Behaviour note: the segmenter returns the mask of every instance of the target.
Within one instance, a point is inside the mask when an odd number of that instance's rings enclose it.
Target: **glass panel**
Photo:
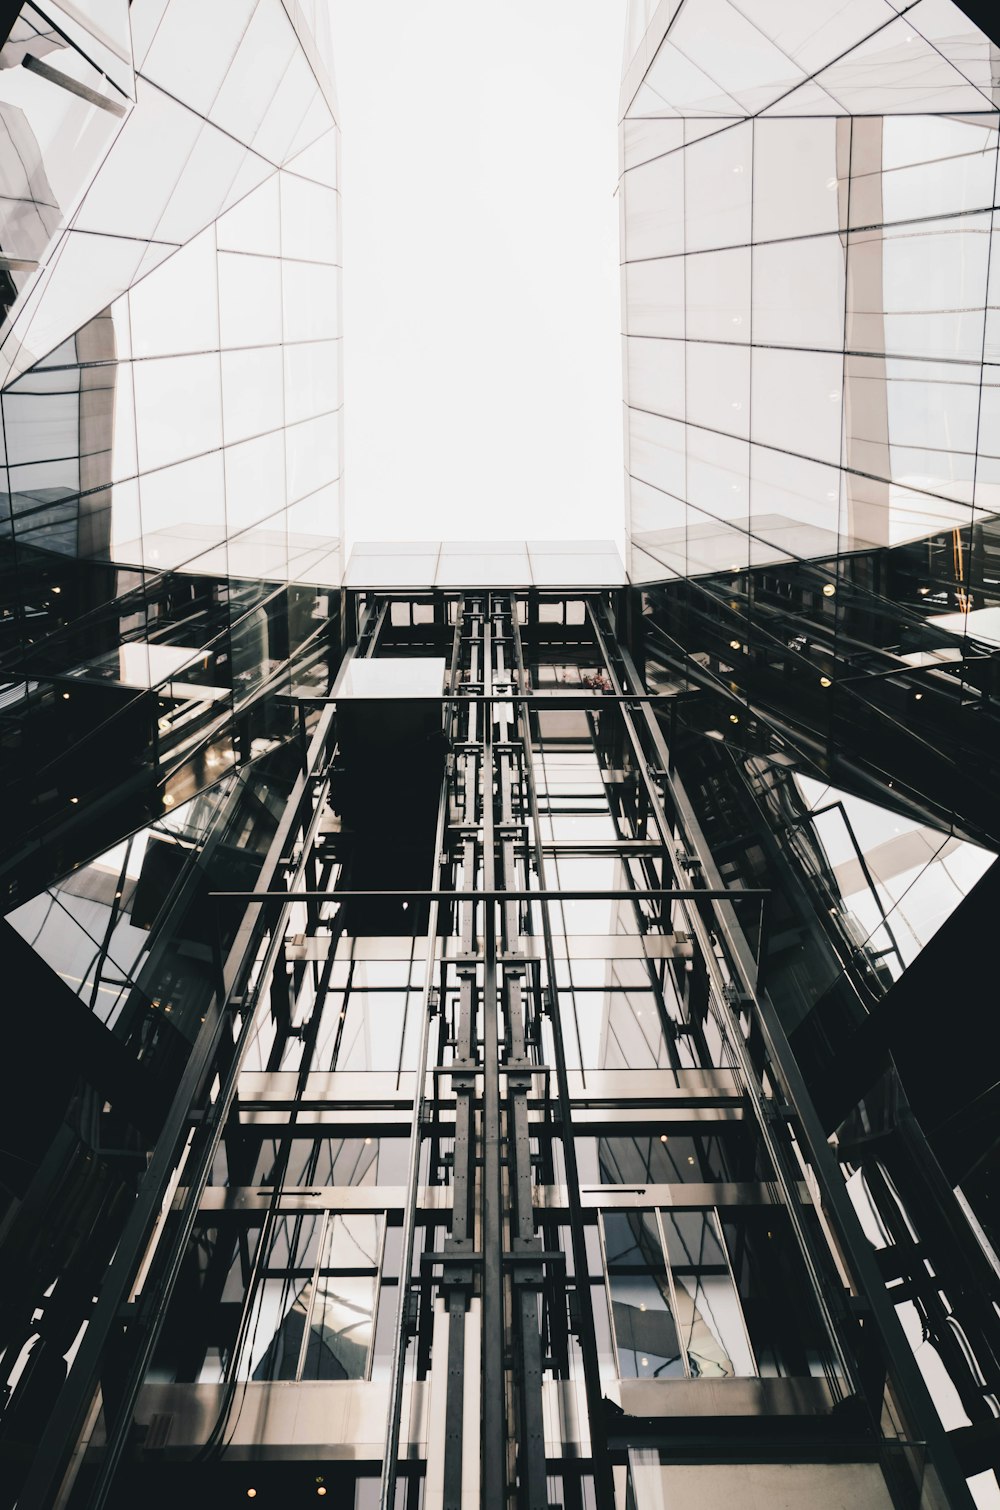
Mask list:
[[[672,1312],[669,1286],[655,1213],[604,1213],[602,1219],[612,1318],[620,1378],[668,1379],[685,1377],[685,1366]]]
[[[663,1212],[661,1216],[674,1289],[676,1319],[692,1378],[715,1378],[756,1375],[756,1368],[743,1323],[742,1314],[714,1211]]]
[[[752,126],[746,123],[722,131],[685,149],[684,177],[685,237],[687,251],[746,244],[751,240]]]

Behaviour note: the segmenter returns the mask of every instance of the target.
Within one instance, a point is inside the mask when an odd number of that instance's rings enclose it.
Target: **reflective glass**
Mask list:
[[[218,256],[218,271],[221,341],[224,348],[278,344],[282,338],[281,265],[277,259],[243,254],[220,252]]]
[[[757,1371],[743,1321],[742,1312],[714,1211],[662,1212],[661,1217],[674,1290],[676,1323],[692,1378],[754,1377]]]
[[[134,286],[128,294],[132,348],[135,357],[158,356],[215,350],[219,343],[219,325],[215,239],[211,228],[172,256],[163,265]]]
[[[845,252],[839,236],[819,236],[756,245],[753,249],[753,340],[764,345],[805,346],[840,350],[844,344]]]
[[[655,1213],[604,1213],[602,1220],[612,1318],[619,1374],[623,1378],[669,1379],[685,1377],[685,1366],[672,1307],[672,1300]]]
[[[283,438],[279,430],[225,449],[226,513],[227,527],[230,533],[236,533],[283,508],[285,502]]]
[[[686,250],[690,251],[746,244],[750,241],[752,184],[752,125],[745,123],[721,131],[686,148],[684,154],[684,230]]]
[[[841,228],[840,186],[849,172],[850,123],[829,119],[801,119],[790,125],[782,121],[761,119],[753,126],[753,230],[755,242],[836,231]]]
[[[284,257],[328,263],[336,261],[338,197],[335,191],[287,173],[281,173],[280,180],[281,214],[281,250]]]
[[[222,423],[219,358],[216,354],[147,360],[134,364],[135,401],[139,464],[142,470],[165,466],[184,457],[212,450],[222,444]]]
[[[840,461],[841,409],[844,361],[841,353],[755,348],[753,356],[752,437],[756,441],[834,464]]]

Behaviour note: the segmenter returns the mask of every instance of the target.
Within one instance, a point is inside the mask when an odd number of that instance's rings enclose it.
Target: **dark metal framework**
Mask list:
[[[425,886],[399,889],[386,853],[384,889],[352,888],[352,812],[330,819],[342,753],[335,707],[324,701],[280,829],[253,893],[218,893],[216,907],[244,909],[203,1028],[18,1505],[125,1503],[162,1465],[143,1398],[172,1324],[183,1323],[182,1286],[203,1231],[230,1215],[203,1272],[199,1317],[220,1304],[227,1273],[241,1274],[239,1322],[229,1330],[209,1429],[178,1457],[205,1473],[225,1462],[247,1394],[264,1365],[247,1365],[279,1233],[290,1225],[288,1271],[309,1210],[378,1212],[399,1234],[396,1276],[381,1263],[383,1307],[391,1305],[380,1494],[383,1510],[424,1497],[453,1510],[472,1492],[486,1508],[614,1505],[613,1474],[635,1442],[666,1442],[678,1429],[609,1403],[604,1274],[596,1243],[606,1211],[717,1210],[734,1201],[784,1208],[787,1272],[801,1275],[827,1413],[823,1451],[881,1459],[892,1494],[905,1506],[922,1484],[930,1503],[972,1504],[787,1041],[765,992],[745,930],[765,898],[723,884],[605,595],[551,595],[564,620],[550,629],[539,593],[485,590],[366,601],[353,656],[447,651],[442,772]],[[413,907],[412,959],[423,961],[409,1061],[401,1044],[391,1093],[357,1103],[330,1089],[343,1035],[333,967],[358,944],[348,934],[353,900],[402,894]],[[662,1059],[628,1094],[588,1069],[566,983],[573,950],[562,904],[614,902],[609,951],[635,945],[664,1046]],[[753,1156],[697,1187],[657,1182],[594,1190],[580,1178],[579,1140],[690,1132],[698,1149],[706,1118],[711,1133],[739,1130]],[[364,1192],[315,1187],[295,1148],[329,1130],[409,1140],[405,1187]],[[546,750],[577,745],[593,760],[606,822],[599,837],[576,840],[552,816],[593,818],[595,806],[557,798],[546,777]],[[737,1460],[746,1447],[746,1423],[705,1420],[696,1407],[686,1429],[708,1454]],[[614,864],[614,886],[560,885],[557,863],[569,856]],[[546,663],[560,656],[597,670],[567,693],[546,688]],[[429,608],[418,631],[394,631],[391,605],[402,600]],[[574,1396],[581,1419],[554,1440],[549,1406]],[[567,597],[584,606],[578,628],[565,628]],[[423,1439],[412,1423],[421,1388],[427,1420]],[[193,1388],[197,1373],[175,1367],[176,1389]],[[274,1146],[267,1176],[260,1174],[264,1139]],[[226,1188],[210,1184],[224,1153]],[[262,1090],[247,1069],[256,1053]]]

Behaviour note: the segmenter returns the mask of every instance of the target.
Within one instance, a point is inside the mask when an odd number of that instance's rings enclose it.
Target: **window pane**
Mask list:
[[[685,1369],[670,1303],[670,1292],[655,1214],[654,1213],[604,1213],[603,1222],[611,1308],[620,1378],[685,1378]]]
[[[732,1282],[714,1211],[661,1212],[674,1286],[677,1325],[692,1377],[714,1378],[757,1375],[754,1360],[748,1343],[739,1300]]]

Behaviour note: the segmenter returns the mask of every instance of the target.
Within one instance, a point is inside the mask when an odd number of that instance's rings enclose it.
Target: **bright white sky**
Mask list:
[[[345,476],[348,539],[618,538],[623,534],[623,499],[617,173],[617,107],[626,0],[329,0],[343,137]]]

